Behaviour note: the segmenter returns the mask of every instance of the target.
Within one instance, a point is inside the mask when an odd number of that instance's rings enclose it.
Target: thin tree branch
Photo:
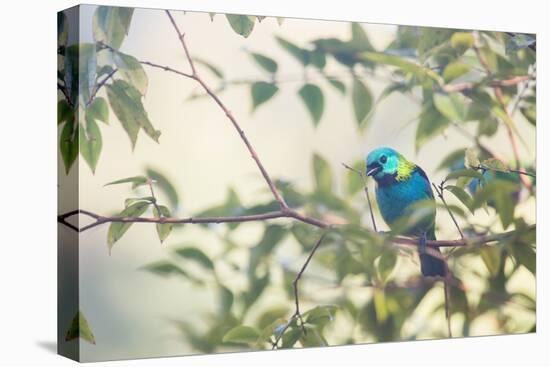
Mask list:
[[[66,87],[58,82],[57,85],[57,89],[61,91],[65,98],[68,104],[72,107],[74,106],[71,100],[67,90]]]
[[[518,146],[516,138],[513,131],[511,127],[508,123],[504,123],[508,135],[514,156],[516,169],[521,170],[521,164]],[[511,117],[508,112],[503,96],[502,91],[500,85],[494,88],[495,95],[499,104],[503,111],[508,117],[511,121]],[[489,65],[481,53],[480,49],[475,45],[472,46],[480,63],[486,71],[489,76],[494,75]],[[522,176],[520,177],[525,186],[529,188],[531,187],[530,183]]]
[[[348,169],[358,174],[361,178],[363,182],[364,186],[364,190],[368,204],[371,219],[374,231],[378,232],[376,223],[371,202],[368,188],[365,177],[363,173],[364,172],[359,171],[344,163],[342,163],[343,166]]]
[[[94,222],[79,229],[79,232],[83,232],[101,224],[114,222],[133,223],[156,223],[163,224],[167,223],[176,224],[209,224],[228,223],[262,221],[281,218],[292,218],[317,227],[325,229],[337,226],[318,219],[312,218],[301,214],[291,209],[284,211],[282,210],[253,215],[239,216],[201,217],[175,218],[126,217],[115,217],[104,216],[82,209],[69,212],[58,216],[58,222],[66,224],[62,221],[73,215],[82,214],[95,219]],[[513,236],[517,231],[512,229],[511,231],[489,235],[485,235],[454,240],[427,240],[426,245],[432,247],[450,247],[473,246],[497,242]],[[387,239],[394,244],[416,246],[418,245],[418,239],[409,237],[399,236],[393,237]],[[536,224],[528,226],[528,230],[535,230]]]
[[[89,101],[88,99],[87,105],[90,105],[99,91],[106,83],[109,79],[111,79],[118,70],[119,69],[114,69],[106,75],[106,77],[96,84],[96,85],[90,96]]]
[[[444,197],[443,193],[444,189],[443,188],[444,182],[442,182],[439,187],[433,183],[432,184],[438,196],[441,200],[446,208],[451,218],[461,237],[463,239],[465,238],[463,233],[457,221],[449,207]]]
[[[490,82],[489,86],[496,89],[503,87],[511,86],[516,85],[521,83],[532,79],[532,77],[528,75],[523,76],[517,76],[509,79],[503,80],[495,80]],[[462,92],[473,89],[476,85],[476,83],[468,82],[462,82],[464,83],[447,84],[442,87],[442,90],[448,93],[457,92]]]
[[[205,91],[218,105],[222,109],[237,131],[245,144],[271,191],[274,197],[279,204],[282,211],[288,211],[289,209],[263,165],[258,156],[244,132],[230,110],[226,107],[219,97],[210,88],[201,78],[196,71],[194,63],[184,38],[184,34],[180,31],[178,26],[169,10],[165,10],[177,34],[186,56],[188,62],[192,72],[193,79],[197,81],[202,86]]]
[[[293,282],[294,295],[295,307],[295,311],[287,323],[281,331],[275,340],[273,344],[273,349],[276,349],[286,330],[289,328],[293,321],[298,320],[300,321],[300,326],[304,334],[308,334],[305,328],[305,323],[303,319],[300,311],[299,298],[299,292],[298,283],[314,255],[324,239],[327,233],[328,232],[324,232],[315,244],[309,254],[306,260],[297,274]]]

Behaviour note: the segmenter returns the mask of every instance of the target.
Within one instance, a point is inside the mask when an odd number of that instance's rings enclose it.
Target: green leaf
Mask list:
[[[467,109],[466,106],[466,101],[465,97],[461,94],[457,93],[448,94],[436,93],[433,97],[434,104],[439,112],[444,116],[451,121],[464,121],[466,118]]]
[[[536,274],[536,254],[533,248],[527,245],[523,244],[516,244],[512,247],[513,249],[513,254],[516,260],[522,265],[530,272],[534,275]]]
[[[464,51],[474,45],[474,37],[472,33],[468,32],[455,32],[451,37],[451,46],[456,49],[461,49],[459,50]]]
[[[471,148],[469,148],[465,150],[465,157],[464,166],[466,167],[477,168],[480,164],[480,163],[476,150]]]
[[[483,246],[480,250],[480,254],[482,259],[486,266],[489,272],[492,276],[496,276],[498,274],[501,264],[501,249],[496,246]]]
[[[343,95],[347,94],[346,93],[346,86],[342,81],[328,77],[327,79],[330,84],[335,88]]]
[[[437,136],[448,127],[448,121],[438,110],[434,108],[433,104],[429,103],[423,107],[419,117],[419,121],[416,132],[415,145],[417,151],[429,140]]]
[[[477,133],[478,136],[482,136],[484,135],[490,137],[497,133],[499,125],[498,120],[491,116],[487,117],[479,120],[478,126]]]
[[[104,185],[105,186],[120,184],[128,183],[132,183],[132,187],[134,188],[143,185],[147,184],[147,177],[143,176],[132,176],[134,177],[130,177],[110,182]]]
[[[276,61],[271,58],[261,54],[253,52],[250,53],[250,54],[257,64],[262,68],[269,73],[273,74],[277,72],[278,68],[278,65]]]
[[[80,148],[80,152],[94,174],[95,172],[102,148],[102,139],[101,132],[97,124],[92,117],[86,114],[86,126],[85,128],[81,126],[79,130]]]
[[[134,9],[132,8],[124,7],[99,6],[93,15],[92,24],[93,35],[96,42],[102,42],[116,49],[120,48],[121,44],[128,33]]]
[[[221,310],[224,313],[229,313],[231,310],[234,301],[234,297],[232,292],[226,287],[222,285],[220,285],[219,292],[219,298],[220,298],[219,302]]]
[[[226,17],[232,28],[236,33],[246,38],[250,35],[254,27],[255,18],[251,16],[241,15],[233,15],[227,14]]]
[[[304,103],[310,114],[313,120],[315,126],[317,126],[322,116],[324,109],[324,97],[322,92],[320,88],[313,84],[306,84],[302,86],[298,93]]]
[[[255,82],[251,85],[251,91],[253,105],[252,108],[253,112],[257,107],[266,102],[270,99],[278,92],[279,88],[275,84],[261,81]]]
[[[397,256],[395,252],[390,250],[385,250],[379,258],[377,267],[380,278],[382,281],[386,281],[389,277],[393,271],[397,262]]]
[[[371,110],[373,103],[373,98],[371,92],[361,80],[354,78],[352,86],[352,96],[353,108],[356,121],[359,126],[365,119]]]
[[[148,83],[148,79],[144,69],[140,62],[134,57],[120,52],[114,52],[113,58],[115,63],[118,68],[118,71],[122,78],[138,90],[141,95],[145,95],[147,90]]]
[[[95,344],[95,338],[89,325],[89,324],[84,315],[81,311],[78,311],[71,323],[68,329],[65,337],[65,341],[73,340],[80,337],[81,338],[92,344]]]
[[[508,172],[508,167],[501,161],[495,158],[490,158],[481,162],[481,166],[491,170],[506,172]]]
[[[96,97],[89,105],[86,109],[86,116],[88,116],[95,120],[98,120],[108,124],[109,115],[109,111],[107,103],[104,98],[100,97]]]
[[[460,201],[473,213],[472,204],[472,199],[470,195],[463,189],[457,186],[453,185],[446,185],[444,189],[449,191]]]
[[[456,170],[449,173],[445,179],[446,181],[457,178],[464,177],[474,178],[482,180],[483,178],[482,174],[475,170],[471,169],[462,169],[460,170]]]
[[[395,66],[404,72],[409,73],[416,77],[423,86],[428,88],[433,86],[434,84],[441,84],[442,81],[440,76],[432,70],[404,59],[398,56],[381,53],[369,52],[362,52],[357,56],[362,59],[371,61],[377,63]]]
[[[141,101],[141,96],[139,91],[125,81],[121,80],[115,80],[111,85],[106,85],[108,98],[112,109],[129,137],[132,145],[132,150],[135,146],[140,128],[155,141],[157,142],[161,133],[153,127],[150,121]]]
[[[187,259],[192,260],[200,264],[207,269],[212,270],[214,269],[214,264],[210,258],[201,250],[195,247],[186,247],[178,249],[174,251],[177,255]]]
[[[361,176],[356,172],[350,170],[346,170],[346,174],[345,183],[346,193],[351,196],[362,190],[366,186]],[[356,170],[362,172],[364,168],[364,161],[359,161],[351,166]]]
[[[150,167],[146,169],[147,177],[155,181],[155,186],[159,188],[165,194],[169,201],[172,208],[177,208],[179,204],[179,196],[176,189],[167,177],[158,171]]]
[[[458,62],[454,62],[447,65],[444,70],[443,75],[445,82],[450,82],[466,74],[471,70],[470,66],[464,63]]]
[[[316,190],[321,192],[328,193],[332,193],[332,188],[333,178],[330,166],[327,161],[317,154],[313,154],[313,171],[315,179],[316,185]]]
[[[68,122],[70,121],[72,123],[74,119],[74,114],[73,110],[65,99],[62,99],[58,101],[57,108],[57,117],[58,125],[63,123],[64,122]]]
[[[222,339],[223,343],[238,343],[247,344],[256,343],[261,333],[255,328],[248,326],[241,325],[243,326],[238,326],[230,330],[224,335]]]
[[[302,315],[306,323],[319,326],[325,325],[325,324],[334,320],[335,314],[337,310],[337,306],[333,305],[321,305],[323,306],[318,306],[312,309],[307,311]]]
[[[171,232],[173,225],[170,223],[162,223],[164,224],[157,223],[156,228],[159,239],[161,243],[168,237]],[[155,218],[170,218],[171,214],[170,209],[163,205],[158,205],[158,206],[158,210],[157,206],[153,206],[153,214]]]
[[[290,54],[299,62],[304,66],[308,65],[310,61],[309,58],[309,53],[308,51],[297,46],[293,43],[281,37],[277,36],[276,39],[280,46],[284,49]]]
[[[534,104],[530,104],[530,105],[523,107],[519,108],[522,114],[527,120],[531,124],[536,126],[536,105]]]
[[[108,243],[109,251],[111,250],[115,242],[117,242],[127,231],[133,223],[129,222],[126,223],[122,222],[112,222],[108,230]],[[139,217],[146,211],[150,204],[149,202],[141,201],[143,202],[138,202],[126,207],[123,211],[118,214],[118,217]]]
[[[195,63],[201,65],[205,67],[212,73],[220,79],[224,79],[224,74],[221,69],[206,61],[202,59],[194,57],[193,60]]]
[[[78,124],[73,121],[68,121],[64,126],[60,136],[59,142],[60,146],[60,150],[65,168],[66,175],[68,174],[72,165],[75,161],[78,155],[79,147],[78,133],[77,129]]]
[[[176,265],[167,261],[159,261],[146,265],[139,269],[150,272],[156,275],[166,277],[174,275],[187,277],[189,275],[185,271]]]

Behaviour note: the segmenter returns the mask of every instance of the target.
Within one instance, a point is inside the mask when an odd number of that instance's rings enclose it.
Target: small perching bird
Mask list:
[[[419,237],[419,253],[422,275],[427,276],[438,276],[445,277],[447,272],[446,264],[442,259],[432,255],[426,250],[426,240],[435,240],[435,220],[436,212],[434,196],[430,182],[425,172],[420,167],[409,161],[398,152],[391,148],[381,147],[370,152],[367,157],[366,166],[366,175],[374,178],[376,182],[376,199],[383,219],[392,230],[404,235]],[[439,254],[439,248],[435,247],[432,249]]]

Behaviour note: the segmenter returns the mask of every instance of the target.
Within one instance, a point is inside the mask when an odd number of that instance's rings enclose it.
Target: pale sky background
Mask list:
[[[247,206],[270,198],[264,182],[241,140],[221,110],[209,98],[187,102],[186,97],[197,87],[193,81],[145,66],[150,85],[143,103],[154,126],[163,132],[158,145],[141,132],[134,153],[125,133],[111,110],[109,126],[102,125],[103,149],[95,176],[81,159],[80,168],[80,207],[99,213],[111,214],[122,209],[126,197],[134,196],[128,186],[103,187],[105,183],[121,178],[142,174],[148,165],[164,173],[176,184],[182,203],[177,216],[187,216],[224,201],[228,187],[234,187]],[[215,309],[210,292],[200,290],[176,278],[160,278],[136,269],[151,262],[168,258],[169,249],[185,243],[203,247],[207,253],[216,253],[216,235],[190,226],[172,234],[164,245],[160,245],[153,225],[136,224],[116,243],[109,257],[106,242],[108,225],[99,226],[82,234],[80,241],[80,297],[81,307],[93,329],[98,344],[92,345],[82,342],[82,359],[87,360],[188,354],[193,352],[181,339],[169,319],[199,322],[208,310]],[[391,145],[423,167],[435,183],[443,176],[434,172],[443,157],[456,148],[468,145],[467,141],[453,130],[425,145],[417,156],[414,151],[415,123],[405,125],[418,114],[418,107],[405,97],[395,94],[379,106],[369,128],[363,134],[357,130],[349,96],[345,98],[324,82],[319,82],[325,94],[325,111],[318,127],[314,129],[310,116],[296,95],[301,82],[282,84],[278,95],[251,115],[251,100],[248,87],[233,87],[220,96],[239,121],[271,176],[290,180],[300,187],[312,186],[311,157],[314,151],[329,160],[339,184],[344,172],[340,162],[355,162],[376,146]],[[221,67],[228,79],[247,79],[264,76],[244,50],[257,51],[278,60],[280,75],[300,75],[302,67],[275,42],[274,35],[280,35],[302,46],[311,39],[323,37],[349,38],[350,23],[288,19],[280,27],[272,17],[257,25],[247,40],[234,33],[223,15],[217,15],[212,23],[207,13],[190,13],[174,12],[175,17],[186,38],[191,53]],[[120,50],[138,58],[186,71],[188,67],[181,46],[165,13],[159,10],[136,9],[128,36]],[[396,26],[363,24],[377,49],[383,49],[395,34]],[[254,244],[260,234],[258,223],[240,226],[236,236],[245,248]],[[81,42],[91,41],[91,18],[96,6],[81,6]],[[534,128],[521,129],[526,141],[532,145],[521,150],[526,161],[534,160]],[[456,238],[457,234],[440,212],[438,224],[440,237]],[[503,135],[492,140],[491,147],[504,156],[510,156],[509,144]],[[298,265],[303,260],[292,257],[292,244],[284,244],[288,252],[278,251],[277,259]],[[526,275],[517,282],[517,287],[534,294],[534,282]],[[528,222],[534,222],[534,203],[521,208]],[[365,80],[376,97],[385,85],[375,81]],[[491,324],[485,324],[471,330],[480,334],[491,333]],[[336,74],[345,70],[332,63],[329,67]],[[207,81],[215,86],[215,80],[204,70]],[[431,322],[419,314],[418,323]],[[272,302],[280,302],[277,294]]]

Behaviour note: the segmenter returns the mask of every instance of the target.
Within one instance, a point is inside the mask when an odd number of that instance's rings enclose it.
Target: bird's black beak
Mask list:
[[[374,163],[372,164],[367,166],[367,170],[366,175],[369,176],[373,176],[375,175],[382,170],[382,165],[381,167],[378,163]]]

